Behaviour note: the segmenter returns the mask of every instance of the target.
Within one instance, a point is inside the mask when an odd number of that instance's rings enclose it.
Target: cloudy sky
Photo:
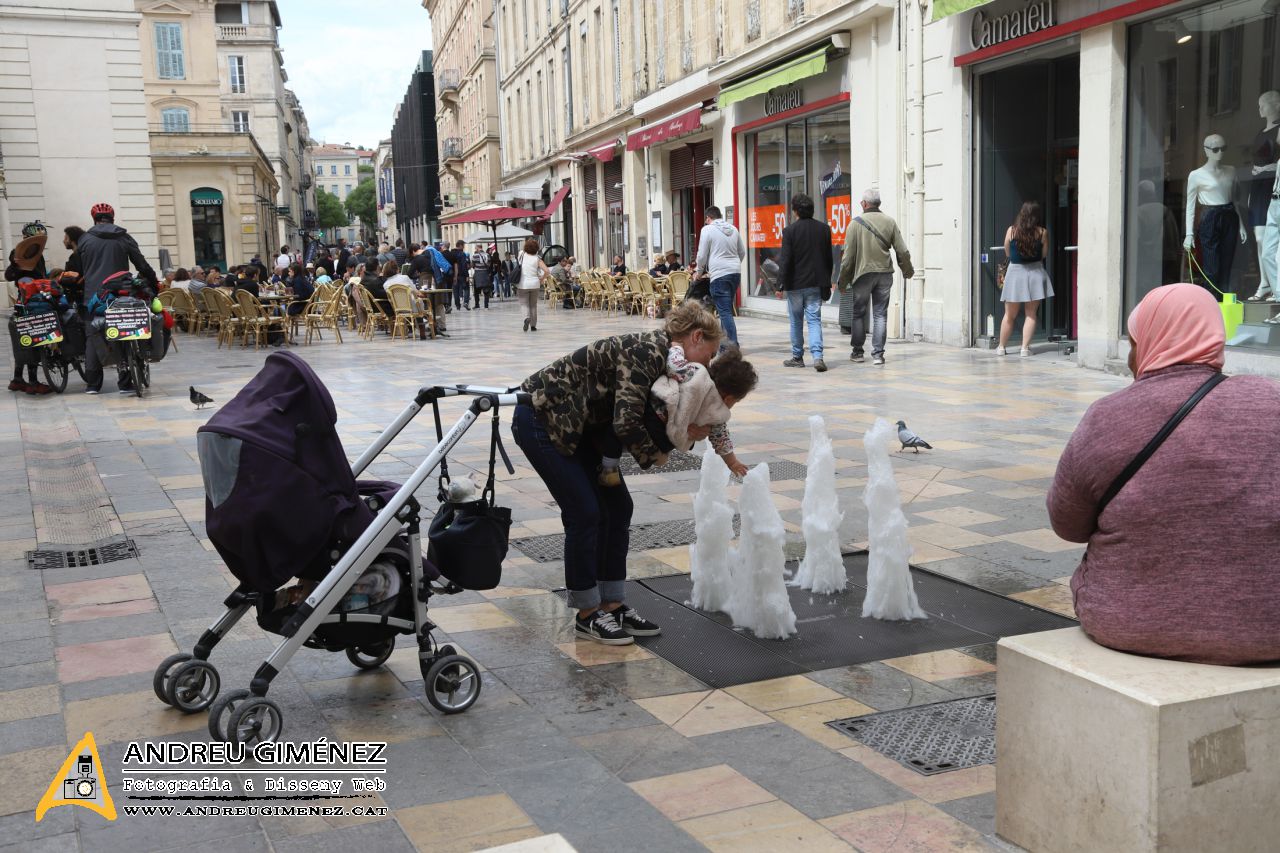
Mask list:
[[[401,102],[422,51],[431,49],[431,28],[428,13],[418,0],[278,0],[282,24],[279,35],[291,88],[300,99],[314,140],[335,144],[348,143],[374,149],[380,139],[390,137],[393,108]]]

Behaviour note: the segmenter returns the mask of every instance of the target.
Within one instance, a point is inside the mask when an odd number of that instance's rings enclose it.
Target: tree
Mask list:
[[[363,163],[358,165],[357,172],[359,176],[366,176],[371,178],[374,174],[374,168],[372,165]]]
[[[320,229],[340,228],[349,224],[349,218],[340,200],[334,195],[317,186],[316,192],[317,214],[317,224]]]
[[[377,228],[376,186],[372,179],[368,179],[361,182],[348,196],[344,203],[347,213],[354,219],[359,219],[367,233],[375,233]]]

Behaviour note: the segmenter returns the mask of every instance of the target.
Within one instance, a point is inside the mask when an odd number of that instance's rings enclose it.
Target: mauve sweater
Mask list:
[[[1098,517],[1095,507],[1113,480],[1213,370],[1205,365],[1178,365],[1149,373],[1129,386],[1092,404],[1063,451],[1046,504],[1054,531],[1065,540],[1088,543],[1087,552],[1070,581],[1077,614],[1086,633],[1103,646],[1140,654],[1214,664],[1241,664],[1280,660],[1280,385],[1263,377],[1235,376],[1210,391]]]

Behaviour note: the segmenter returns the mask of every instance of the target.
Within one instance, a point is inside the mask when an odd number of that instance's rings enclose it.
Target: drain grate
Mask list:
[[[630,529],[629,551],[634,552],[692,544],[696,539],[694,523],[692,518],[672,521],[662,521],[633,525]],[[551,534],[511,540],[510,544],[528,557],[538,562],[552,562],[562,560],[564,555],[564,534]],[[739,529],[740,519],[735,515],[734,522],[735,536]]]
[[[625,455],[620,462],[621,473],[625,476],[639,476],[647,474],[692,471],[700,470],[701,456],[682,451],[672,451],[666,465],[652,468],[647,471],[641,469],[632,457]],[[786,480],[805,479],[807,475],[807,466],[788,460],[776,460],[768,463],[771,482]]]
[[[701,466],[701,457],[691,453],[675,450],[669,454],[667,463],[660,467],[655,467],[648,470],[642,470],[632,457],[627,453],[620,461],[620,471],[625,476],[639,476],[649,474],[699,470]]]
[[[827,724],[906,767],[926,776],[991,763],[995,760],[996,695],[986,695],[831,721]]]
[[[29,569],[41,570],[90,566],[136,558],[139,554],[135,542],[131,539],[104,541],[83,546],[73,546],[60,549],[47,549],[25,552]]]

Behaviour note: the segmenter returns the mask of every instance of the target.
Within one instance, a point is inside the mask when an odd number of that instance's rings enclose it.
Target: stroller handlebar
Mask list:
[[[517,388],[511,388],[492,386],[458,384],[448,385],[425,386],[420,390],[419,395],[426,395],[428,399],[433,398],[467,395],[488,397],[494,403],[500,406],[508,406],[521,404],[530,405],[532,398],[531,394],[521,391]]]

